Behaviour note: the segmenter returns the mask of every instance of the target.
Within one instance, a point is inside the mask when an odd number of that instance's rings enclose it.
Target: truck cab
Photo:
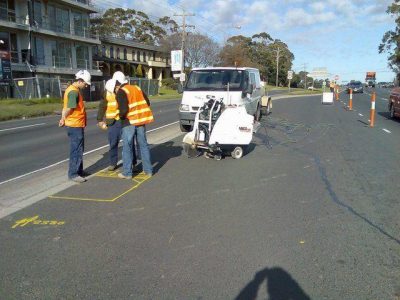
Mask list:
[[[262,103],[261,99],[264,95],[264,89],[261,84],[259,70],[254,68],[217,67],[213,68],[197,68],[192,70],[188,76],[188,79],[182,90],[183,94],[181,104],[179,108],[180,127],[183,132],[191,131],[193,126],[197,110],[207,101],[212,98],[221,99],[225,105],[229,105],[244,106],[248,114],[253,115],[257,121],[261,118]]]

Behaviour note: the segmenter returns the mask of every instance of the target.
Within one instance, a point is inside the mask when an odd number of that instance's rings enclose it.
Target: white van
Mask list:
[[[210,98],[222,99],[225,105],[234,105],[245,106],[247,113],[254,116],[256,121],[260,120],[262,111],[270,111],[263,108],[261,99],[264,95],[264,89],[261,84],[259,70],[254,68],[216,67],[211,68],[197,68],[192,70],[188,76],[188,79],[184,87],[179,91],[183,93],[182,101],[179,109],[180,127],[183,132],[191,131],[193,126],[196,112]],[[263,105],[269,107],[271,98],[267,98],[267,101],[263,101]]]

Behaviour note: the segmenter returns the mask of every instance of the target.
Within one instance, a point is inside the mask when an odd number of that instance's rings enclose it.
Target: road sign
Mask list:
[[[314,68],[313,71],[306,75],[308,76],[306,77],[310,77],[314,79],[326,79],[329,75],[329,74],[326,68]]]
[[[181,71],[182,63],[182,50],[175,50],[171,51],[171,71]]]
[[[292,78],[293,80],[293,71],[289,70],[288,72],[287,79],[291,80]]]

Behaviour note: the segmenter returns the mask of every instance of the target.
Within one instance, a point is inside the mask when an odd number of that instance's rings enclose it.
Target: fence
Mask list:
[[[139,86],[143,92],[150,96],[157,95],[159,90],[159,81],[154,79],[147,79],[130,77],[129,76],[128,80],[130,84],[135,84]]]
[[[0,99],[8,98],[27,99],[50,97],[61,98],[67,87],[72,83],[73,79],[67,80],[68,79],[48,78],[30,77],[28,78],[17,78],[13,79],[12,84],[8,85],[0,86]],[[82,93],[85,101],[97,101],[102,98],[105,88],[105,80],[100,81],[92,81],[92,84],[88,88],[83,90]],[[159,80],[138,78],[129,78],[129,83],[138,85],[146,94],[150,96],[158,94],[159,84]]]

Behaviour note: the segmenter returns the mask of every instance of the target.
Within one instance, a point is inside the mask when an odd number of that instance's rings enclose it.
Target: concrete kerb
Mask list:
[[[307,97],[320,96],[323,94],[309,94],[293,95],[289,95],[286,94],[282,95],[276,95],[270,96],[272,101],[278,100],[281,99],[296,98],[303,97]]]
[[[68,160],[55,166],[15,180],[6,183],[1,186],[2,192],[0,196],[0,219],[20,210],[39,201],[64,190],[76,184],[68,180],[66,175],[68,167]],[[179,127],[179,124],[175,123],[153,132],[149,132],[147,136],[150,146],[161,144],[171,140],[182,134]],[[108,165],[108,147],[104,147],[94,152],[84,156],[84,170],[94,169],[99,170],[105,169]],[[95,175],[88,176],[88,180]],[[105,143],[107,142],[105,138]]]

